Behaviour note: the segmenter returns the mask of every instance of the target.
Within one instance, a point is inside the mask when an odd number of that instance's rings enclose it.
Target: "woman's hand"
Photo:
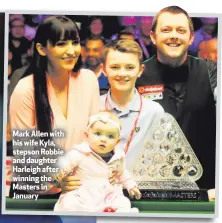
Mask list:
[[[62,192],[66,192],[70,191],[75,190],[81,186],[81,183],[79,178],[74,176],[66,176],[60,181],[60,185]]]
[[[12,140],[11,131],[10,124],[7,124],[7,142],[13,141]]]

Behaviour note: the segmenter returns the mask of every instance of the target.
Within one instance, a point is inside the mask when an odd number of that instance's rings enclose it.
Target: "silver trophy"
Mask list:
[[[195,182],[202,176],[203,170],[199,161],[177,122],[172,115],[165,113],[164,115],[154,120],[147,134],[140,154],[133,166],[132,171],[134,178],[137,182],[140,189],[145,191],[156,190],[170,191],[172,196],[172,191],[179,191],[181,196],[182,192],[195,190],[199,192],[199,188]]]

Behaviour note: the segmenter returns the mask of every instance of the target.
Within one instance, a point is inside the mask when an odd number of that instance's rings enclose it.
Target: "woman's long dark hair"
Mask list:
[[[46,73],[47,65],[47,56],[41,56],[38,52],[36,48],[36,44],[39,43],[44,47],[46,47],[48,40],[55,47],[56,42],[61,39],[66,40],[79,40],[79,31],[77,25],[73,21],[68,18],[64,16],[51,16],[42,22],[39,26],[37,30],[34,42],[33,62],[31,66],[31,70],[33,71],[34,77],[34,87],[35,105],[37,125],[37,129],[42,132],[46,132],[50,133],[52,130],[53,115],[51,107],[49,101],[47,89]],[[73,69],[74,72],[78,72],[82,65],[81,55]]]

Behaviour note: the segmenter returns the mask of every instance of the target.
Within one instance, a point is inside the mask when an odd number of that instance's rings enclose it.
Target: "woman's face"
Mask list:
[[[100,35],[102,33],[103,29],[103,25],[101,20],[100,19],[96,19],[94,20],[93,20],[90,26],[91,33],[94,35]]]
[[[53,46],[48,40],[46,47],[44,47],[44,51],[45,55],[46,56],[48,61],[47,70],[49,69],[54,70],[64,70],[71,71],[74,67],[76,63],[81,52],[81,48],[79,40],[60,40]]]

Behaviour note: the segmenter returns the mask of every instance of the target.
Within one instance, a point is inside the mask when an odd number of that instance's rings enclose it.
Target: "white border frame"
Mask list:
[[[6,187],[4,187],[6,179],[6,173],[5,175],[6,165],[6,160],[3,159],[2,172],[2,214],[27,215],[48,215],[81,216],[94,216],[117,217],[159,217],[163,218],[166,217],[179,218],[183,217],[190,218],[214,218],[218,217],[219,179],[219,150],[221,143],[220,138],[221,126],[219,125],[221,117],[220,118],[221,108],[221,48],[222,22],[222,13],[188,13],[190,17],[218,17],[218,52],[217,75],[217,106],[216,110],[217,114],[216,137],[216,182],[215,187],[216,191],[215,214],[176,214],[172,213],[168,214],[162,213],[137,213],[139,214],[131,213],[120,213],[86,212],[73,213],[67,212],[41,211],[29,211],[31,210],[23,211],[19,210],[13,211],[6,210],[6,199],[5,195],[6,191]],[[7,149],[6,140],[7,110],[8,84],[8,48],[9,18],[9,14],[35,14],[58,15],[81,15],[85,16],[89,15],[112,16],[155,16],[157,13],[147,12],[117,12],[87,11],[88,12],[80,11],[62,11],[57,11],[25,10],[9,10],[5,12],[5,36],[4,71],[4,75],[3,116],[3,140],[2,138],[3,146],[3,158],[6,158],[6,147]]]

